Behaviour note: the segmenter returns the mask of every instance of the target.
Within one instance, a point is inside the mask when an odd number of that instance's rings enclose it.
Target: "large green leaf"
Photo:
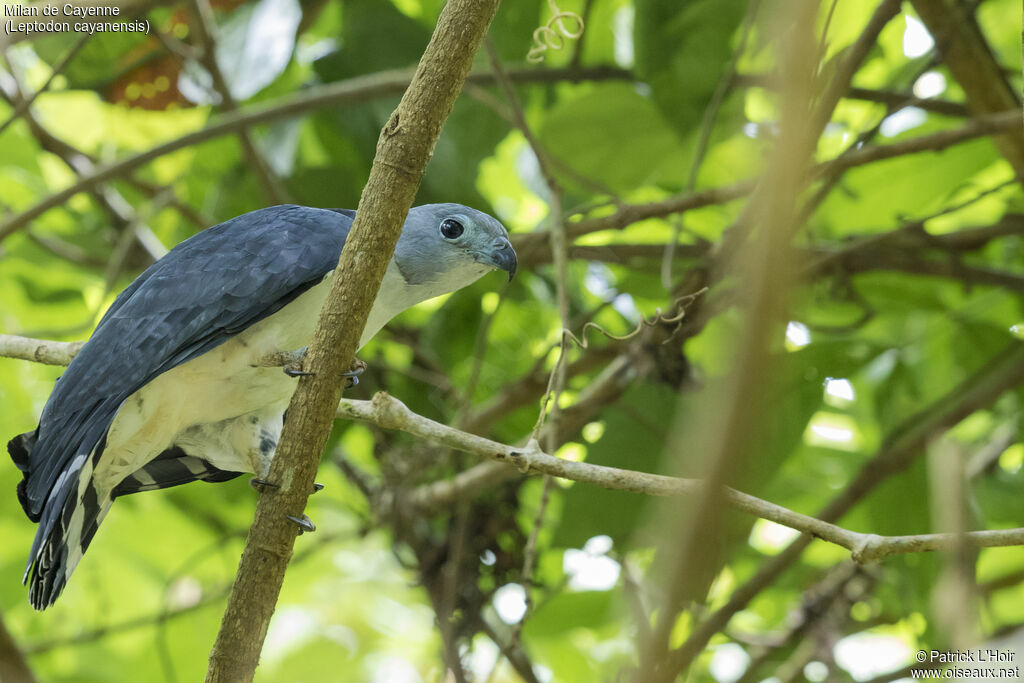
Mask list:
[[[624,193],[644,184],[677,178],[682,160],[680,139],[667,123],[651,98],[641,95],[632,85],[616,83],[607,83],[584,89],[581,95],[561,100],[546,116],[539,132],[541,142],[548,151],[580,176],[602,183],[615,192]],[[576,188],[580,183],[571,176],[564,180]]]
[[[680,0],[673,2],[658,0],[637,0],[634,28],[636,70],[640,78],[650,84],[653,98],[664,116],[682,134],[688,134],[697,128],[716,88],[724,77],[734,49],[733,36],[744,15],[748,3],[744,0]]]
[[[664,455],[664,445],[669,427],[674,422],[675,396],[670,386],[656,384],[643,384],[632,387],[624,398],[608,409],[598,418],[604,428],[601,438],[587,447],[587,463],[656,473]],[[560,547],[582,547],[587,539],[602,534],[610,536],[620,548],[631,541],[646,503],[644,498],[635,494],[576,484],[564,493],[565,510],[552,543]]]
[[[302,13],[298,0],[260,0],[256,3],[244,5],[232,13],[219,27],[216,45],[217,64],[234,99],[245,100],[266,87],[285,70],[291,58],[295,43],[296,33]],[[194,102],[208,104],[219,100],[215,93],[211,76],[194,62],[189,62],[178,84],[183,93]]]

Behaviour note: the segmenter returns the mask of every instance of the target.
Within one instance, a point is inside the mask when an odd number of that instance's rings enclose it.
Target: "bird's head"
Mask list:
[[[459,204],[444,203],[419,206],[410,210],[395,250],[395,261],[408,284],[440,287],[445,291],[453,291],[471,283],[490,270],[499,269],[508,273],[511,281],[517,266],[517,256],[509,241],[507,230],[498,220],[487,214]]]

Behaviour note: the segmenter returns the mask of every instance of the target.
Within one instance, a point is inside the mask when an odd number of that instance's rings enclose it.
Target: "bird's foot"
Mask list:
[[[300,517],[290,515],[286,516],[288,520],[299,526],[299,535],[306,532],[313,533],[316,529],[315,524],[304,514]]]
[[[273,483],[258,477],[253,477],[249,482],[250,487],[262,493],[267,488],[271,488],[276,489],[281,487],[277,484]]]
[[[367,369],[367,363],[356,358],[348,371],[344,372],[341,376],[347,379],[346,388],[351,388],[359,384],[359,377]],[[315,373],[305,371],[301,369],[301,362],[287,365],[283,367],[283,372],[290,377],[298,377],[315,375]]]
[[[342,377],[347,378],[346,388],[351,388],[359,384],[359,377],[364,373],[368,366],[365,362],[357,358],[353,360],[350,369],[342,374]]]

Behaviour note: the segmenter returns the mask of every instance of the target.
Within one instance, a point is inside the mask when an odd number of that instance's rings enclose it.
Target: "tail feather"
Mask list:
[[[23,473],[23,479],[18,485],[18,497],[29,518],[39,524],[29,555],[23,581],[29,585],[29,602],[40,611],[52,605],[64,589],[70,576],[86,551],[116,497],[137,492],[171,487],[194,481],[221,482],[237,477],[241,472],[223,470],[213,465],[205,456],[211,455],[201,449],[198,455],[189,454],[182,446],[172,445],[111,488],[109,483],[100,485],[93,476],[96,467],[104,468],[100,458],[106,450],[106,432],[97,430],[89,433],[69,452],[77,454],[67,459],[48,490],[30,502],[27,490],[38,487],[41,465],[47,462],[35,449],[50,450],[51,446],[46,440],[41,441],[38,429],[16,436],[8,444],[8,451],[15,464]],[[269,448],[276,446],[275,441],[270,443]],[[98,480],[110,479],[101,475]]]
[[[29,586],[29,600],[34,608],[41,610],[52,605],[65,587],[67,581],[91,542],[100,524],[113,504],[110,495],[100,495],[89,476],[88,480],[77,479],[71,495],[67,496],[58,516],[48,528],[41,526],[36,541],[38,548],[34,548],[26,575]]]
[[[111,494],[113,498],[138,492],[156,490],[181,485],[195,481],[222,482],[241,476],[241,472],[221,470],[202,458],[187,454],[180,446],[172,446],[128,477],[115,487]]]
[[[30,454],[38,437],[38,429],[18,435],[11,439],[8,443],[8,451],[16,466],[23,472],[28,472],[30,468],[29,463]]]
[[[53,489],[41,515],[40,526],[30,554],[24,580],[29,586],[29,600],[34,608],[41,610],[52,605],[62,592],[70,576],[83,556],[116,497],[142,491],[169,487],[199,480],[213,482],[226,481],[242,474],[218,469],[201,458],[190,456],[177,446],[168,449],[124,480],[111,491],[100,490],[93,479],[93,468],[105,446],[104,437],[90,456],[81,455],[75,459]]]
[[[89,453],[81,453],[72,459],[54,484],[38,514],[33,517],[26,503],[22,501],[27,513],[39,526],[30,551],[23,582],[29,583],[29,600],[34,608],[41,610],[52,605],[64,588],[68,579],[90,543],[99,525],[109,510],[112,502],[109,492],[101,494],[92,478],[94,466],[105,447],[105,435]],[[38,428],[35,433],[24,434],[12,440],[9,450],[16,463],[22,460],[28,462],[38,434]],[[26,469],[25,482],[31,476],[31,469]],[[24,480],[19,486],[19,496],[24,485]]]

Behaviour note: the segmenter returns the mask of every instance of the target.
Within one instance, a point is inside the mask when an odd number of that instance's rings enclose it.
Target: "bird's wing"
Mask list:
[[[342,212],[294,206],[277,206],[248,213],[209,229],[181,243],[153,265],[116,299],[91,337],[57,383],[41,417],[38,430],[8,447],[26,476],[18,492],[27,514],[34,519],[55,516],[84,459],[100,444],[122,401],[154,377],[215,347],[247,327],[272,314],[317,283],[334,268],[353,220]]]

